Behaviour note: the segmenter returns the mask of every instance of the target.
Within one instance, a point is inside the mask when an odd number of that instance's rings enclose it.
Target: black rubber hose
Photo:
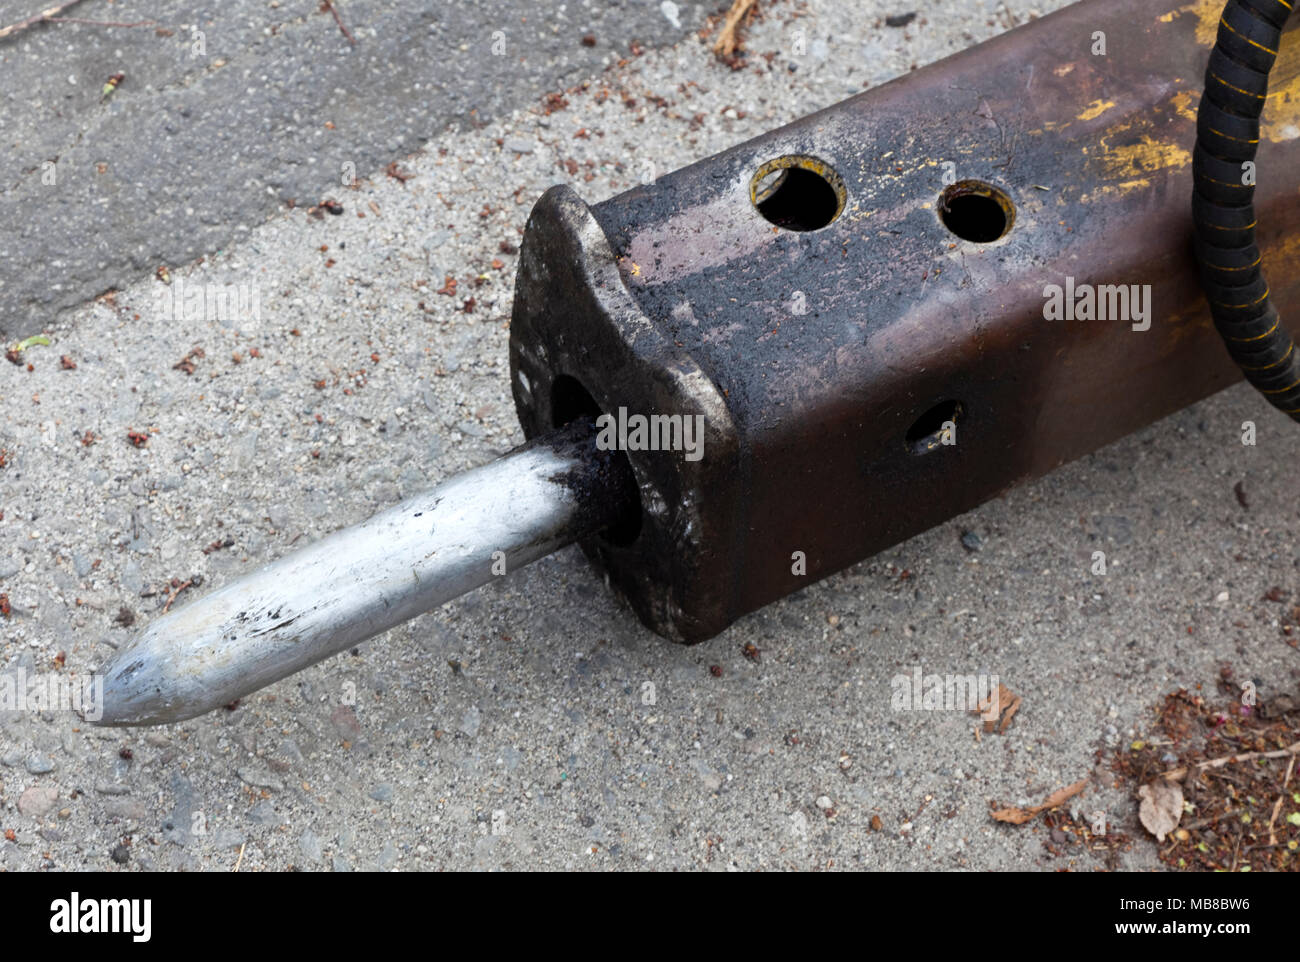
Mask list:
[[[1255,235],[1254,166],[1269,75],[1281,44],[1282,30],[1294,7],[1288,0],[1229,0],[1220,21],[1216,42],[1211,53],[1197,119],[1197,139],[1193,158],[1195,253],[1214,322],[1232,357],[1250,382],[1274,406],[1300,422],[1300,355],[1271,303]]]

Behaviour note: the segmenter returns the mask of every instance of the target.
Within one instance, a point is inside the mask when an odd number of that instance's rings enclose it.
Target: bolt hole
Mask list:
[[[751,199],[759,213],[772,224],[784,229],[803,232],[821,229],[834,221],[842,211],[846,196],[844,185],[838,174],[823,161],[804,155],[786,155],[764,163],[756,173],[751,184]]]
[[[950,446],[956,443],[955,431],[963,416],[964,408],[960,401],[946,400],[929,409],[918,418],[906,434],[906,444],[910,452],[915,455],[922,455],[933,451],[943,446]]]
[[[965,240],[977,243],[990,243],[1006,235],[1014,223],[1015,207],[1009,195],[1001,189],[981,181],[965,180],[947,187],[940,196],[938,208],[940,218],[949,231]]]

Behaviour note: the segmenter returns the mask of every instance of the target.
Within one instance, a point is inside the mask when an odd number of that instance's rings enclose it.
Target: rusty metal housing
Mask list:
[[[643,501],[639,525],[584,543],[650,628],[677,641],[703,641],[745,614],[1233,383],[1239,376],[1209,322],[1191,256],[1190,177],[1199,89],[1222,1],[1090,0],[592,207],[565,186],[547,192],[532,211],[522,249],[511,335],[512,386],[521,422],[530,438],[583,411],[702,414],[706,424],[704,458],[693,463],[672,452],[629,452]],[[1285,316],[1300,305],[1299,193],[1275,171],[1295,171],[1300,154],[1300,44],[1284,43],[1267,104],[1256,203],[1273,299]],[[1128,319],[1046,320],[1045,287],[1135,284],[1151,292],[1150,329],[1137,331]]]

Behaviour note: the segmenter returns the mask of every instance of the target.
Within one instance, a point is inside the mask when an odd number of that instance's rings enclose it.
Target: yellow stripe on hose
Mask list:
[[[1261,263],[1262,256],[1249,265],[1237,267],[1224,267],[1215,265],[1211,265],[1213,270],[1227,272],[1231,272],[1247,270],[1251,270],[1255,268]]]
[[[1220,21],[1220,25],[1227,28],[1231,32],[1252,45],[1272,55],[1276,56],[1278,51],[1264,46],[1254,41],[1237,31],[1228,24],[1225,17],[1221,17]]]
[[[1266,99],[1265,95],[1257,94],[1232,85],[1228,83],[1216,74],[1210,71],[1210,76],[1224,86],[1239,93],[1262,100]]]
[[[1295,345],[1292,343],[1283,358],[1268,365],[1262,366],[1256,366],[1248,367],[1240,364],[1241,370],[1252,372],[1264,371],[1282,364],[1290,357],[1294,350]]]
[[[1207,126],[1207,130],[1216,135],[1222,137],[1242,143],[1253,144],[1259,144],[1259,138],[1251,139],[1238,138],[1214,129]]]
[[[1255,337],[1245,338],[1241,338],[1229,337],[1228,340],[1240,343],[1246,343],[1263,339],[1271,335],[1277,329],[1279,321],[1275,321],[1274,325],[1265,333]]]
[[[1247,225],[1240,227],[1223,226],[1214,224],[1206,224],[1201,226],[1207,226],[1213,229],[1224,230],[1231,230],[1235,231],[1240,230],[1251,230],[1255,228],[1258,222],[1256,220]]]
[[[1295,381],[1283,388],[1267,390],[1261,390],[1261,393],[1266,395],[1286,393],[1300,385],[1300,377]]]
[[[1250,185],[1246,185],[1236,182],[1226,182],[1212,178],[1203,173],[1199,175],[1200,179],[1216,184],[1227,187],[1239,189],[1247,189]]]
[[[1218,302],[1211,302],[1214,306],[1232,309],[1238,309],[1253,306],[1267,299],[1269,295],[1269,291],[1266,286],[1264,294],[1259,298],[1252,302],[1241,304],[1225,304]]]

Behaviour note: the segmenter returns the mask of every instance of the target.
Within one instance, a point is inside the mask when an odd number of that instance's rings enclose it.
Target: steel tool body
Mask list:
[[[589,206],[568,186],[550,189],[533,208],[522,245],[510,338],[510,377],[520,421],[533,446],[441,486],[157,620],[107,666],[106,723],[141,724],[186,718],[264,685],[488,580],[495,551],[515,566],[577,539],[649,629],[678,642],[705,641],[742,616],[1231,384],[1240,377],[1211,322],[1193,262],[1190,198],[1198,100],[1223,1],[1089,0],[609,200]],[[1259,242],[1282,318],[1300,308],[1300,196],[1294,174],[1278,173],[1255,188]],[[1263,113],[1258,158],[1274,172],[1300,171],[1300,52],[1284,40]],[[654,418],[665,439],[689,423],[703,426],[697,459],[669,445],[602,452],[587,421],[556,441],[565,424],[620,412]]]

